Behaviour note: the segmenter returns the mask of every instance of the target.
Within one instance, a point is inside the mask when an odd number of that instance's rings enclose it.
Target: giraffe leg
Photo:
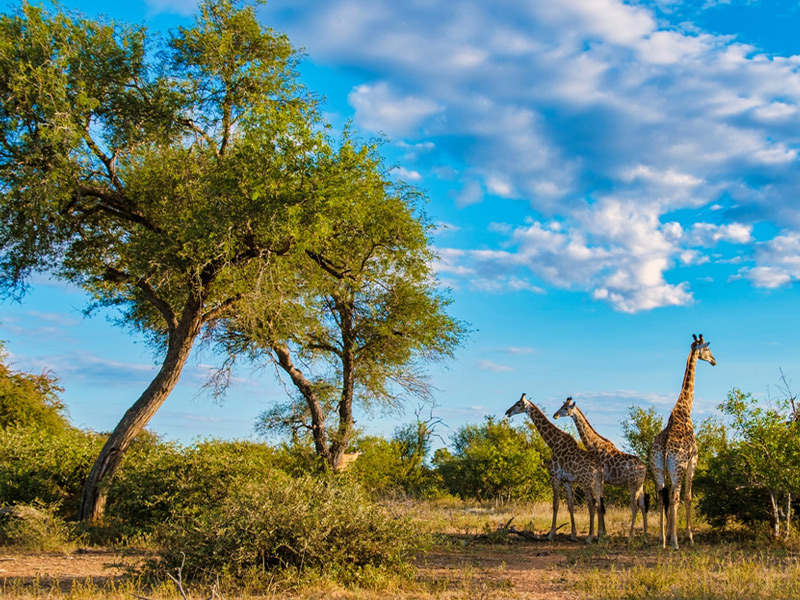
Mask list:
[[[557,524],[557,518],[559,503],[560,484],[558,479],[554,478],[551,480],[553,491],[553,513],[551,529],[548,536],[548,540],[552,541],[555,537],[556,528]]]
[[[595,536],[594,533],[594,525],[596,509],[596,500],[593,494],[591,497],[587,499],[590,520],[589,533],[586,539],[586,543],[588,544],[592,542]]]
[[[692,482],[697,462],[696,455],[689,463],[685,476],[685,484],[684,501],[686,505],[686,533],[689,544],[693,544],[693,535],[691,525],[692,484]]]
[[[638,491],[632,485],[630,490],[631,500],[631,509],[632,515],[629,533],[629,543],[633,538],[636,519],[637,514],[639,509],[638,504]]]
[[[571,533],[570,537],[571,541],[577,541],[577,533],[575,520],[574,513],[574,497],[573,490],[571,482],[565,482],[565,486],[567,498],[567,504],[571,522]]]
[[[668,532],[670,543],[673,549],[677,550],[679,546],[677,537],[678,515],[678,506],[680,502],[681,488],[683,473],[679,472],[672,477],[672,487],[670,497],[669,515],[667,520],[668,526]]]
[[[666,488],[663,453],[654,449],[651,458],[651,468],[654,478],[656,491],[659,497],[660,511],[659,509],[660,525],[660,529],[659,542],[664,549],[666,547],[665,524],[665,517],[668,510],[669,497]]]
[[[644,485],[641,485],[637,491],[637,504],[642,513],[643,525],[643,536],[646,540],[648,534],[647,527],[649,504],[649,495],[644,492]]]
[[[598,527],[597,534],[598,540],[605,535],[605,508],[603,495],[604,493],[604,482],[601,475],[595,482],[594,497],[597,505],[598,523]]]

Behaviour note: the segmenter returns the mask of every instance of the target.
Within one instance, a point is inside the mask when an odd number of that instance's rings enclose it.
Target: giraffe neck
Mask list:
[[[542,411],[531,402],[526,408],[527,412],[546,444],[551,448],[565,435],[568,435],[549,421]]]
[[[693,404],[694,392],[695,374],[698,354],[693,348],[690,352],[687,362],[684,378],[680,394],[671,415],[671,419],[690,419]]]
[[[612,446],[611,442],[602,436],[593,428],[579,408],[575,407],[572,416],[580,437],[585,446],[589,449],[596,450],[605,450]]]

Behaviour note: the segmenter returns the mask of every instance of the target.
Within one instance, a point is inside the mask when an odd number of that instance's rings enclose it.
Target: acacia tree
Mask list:
[[[391,181],[374,146],[359,145],[347,133],[338,148],[319,155],[311,180],[326,217],[324,233],[316,238],[316,243],[281,264],[282,275],[259,284],[271,292],[257,294],[244,310],[227,320],[220,336],[232,358],[244,352],[257,361],[269,360],[288,376],[302,399],[267,415],[268,421],[293,428],[302,427],[311,433],[317,455],[336,470],[354,435],[354,406],[396,408],[410,396],[426,398],[431,394],[424,367],[426,363],[449,357],[465,335],[465,327],[445,312],[450,300],[440,292],[431,266],[433,257],[428,236],[430,227],[418,209],[419,193],[413,188]]]
[[[29,275],[40,270],[79,285],[88,292],[95,305],[119,308],[122,323],[144,333],[163,359],[157,375],[111,433],[85,484],[79,517],[93,521],[103,515],[107,486],[128,447],[173,390],[195,340],[211,323],[230,314],[245,295],[252,298],[254,283],[281,256],[311,240],[320,214],[305,184],[318,140],[313,105],[296,82],[295,68],[298,57],[286,38],[258,25],[253,7],[230,0],[204,0],[193,26],[173,32],[159,54],[148,50],[151,39],[144,29],[100,22],[61,13],[51,14],[25,3],[17,12],[0,16],[0,283],[5,294],[23,295]]]

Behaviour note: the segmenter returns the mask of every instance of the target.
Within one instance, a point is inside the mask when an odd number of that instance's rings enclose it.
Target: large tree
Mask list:
[[[326,216],[324,231],[315,244],[282,263],[283,275],[260,284],[271,291],[258,294],[244,309],[228,320],[222,338],[232,357],[247,352],[252,359],[272,361],[293,382],[300,400],[267,415],[269,422],[303,428],[310,432],[317,455],[337,470],[354,435],[354,407],[398,408],[409,397],[427,398],[432,390],[425,376],[425,364],[449,357],[465,335],[465,327],[445,312],[450,300],[440,291],[432,268],[433,256],[429,236],[430,226],[421,211],[419,191],[391,179],[374,145],[357,143],[347,132],[337,147],[319,155],[312,178],[320,209]]]
[[[231,0],[204,0],[193,25],[173,32],[159,50],[144,29],[91,20],[64,13],[50,14],[25,2],[15,13],[0,16],[0,284],[6,294],[21,295],[32,272],[45,272],[83,287],[97,305],[119,308],[122,323],[144,333],[156,348],[163,362],[153,381],[127,411],[101,451],[85,485],[80,517],[93,520],[103,515],[107,486],[128,447],[173,390],[195,341],[215,320],[229,316],[245,295],[252,299],[256,283],[280,256],[294,251],[313,239],[321,214],[307,185],[318,141],[313,106],[297,83],[295,69],[298,57],[286,38],[260,26],[253,8]]]

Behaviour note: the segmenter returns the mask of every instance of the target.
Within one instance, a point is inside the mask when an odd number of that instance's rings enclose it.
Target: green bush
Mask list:
[[[551,489],[548,469],[549,449],[533,427],[527,424],[514,428],[506,420],[496,421],[488,416],[482,425],[467,425],[458,430],[453,439],[453,451],[439,449],[434,456],[434,463],[449,492],[462,498],[473,498],[479,500],[537,500]]]
[[[249,579],[254,572],[277,571],[312,571],[344,584],[358,581],[361,573],[387,570],[396,573],[404,570],[413,554],[422,547],[425,537],[410,519],[394,515],[386,508],[372,501],[360,486],[340,479],[315,478],[310,476],[294,477],[275,471],[258,480],[240,478],[230,483],[228,495],[217,503],[207,504],[171,523],[162,530],[159,559],[148,568],[154,572],[173,571],[183,564],[182,572],[188,579],[207,580],[220,576]]]
[[[431,468],[424,463],[424,456],[410,451],[408,445],[396,436],[390,440],[376,436],[368,436],[358,440],[356,445],[361,454],[348,470],[345,475],[357,480],[374,494],[385,496],[399,493],[408,496],[418,498],[435,498],[445,493],[441,477]]]
[[[0,428],[15,427],[31,427],[55,433],[70,427],[65,415],[65,407],[58,397],[57,392],[61,391],[54,376],[48,373],[34,375],[11,370],[5,363],[5,353],[0,343]]]
[[[69,552],[75,548],[75,533],[74,526],[66,522],[58,513],[58,506],[39,503],[21,504],[0,509],[0,544],[30,551],[56,551]]]
[[[49,505],[59,503],[61,514],[69,518],[76,515],[84,481],[90,470],[103,442],[102,437],[70,428],[54,433],[43,429],[15,426],[0,429],[0,506],[38,502]]]
[[[263,444],[241,441],[206,440],[187,447],[171,442],[163,442],[151,434],[139,436],[128,452],[124,462],[111,484],[106,518],[119,524],[123,532],[152,531],[155,527],[179,514],[183,515],[202,510],[204,506],[221,502],[228,494],[232,481],[240,479],[262,480],[273,468],[275,450]]]

